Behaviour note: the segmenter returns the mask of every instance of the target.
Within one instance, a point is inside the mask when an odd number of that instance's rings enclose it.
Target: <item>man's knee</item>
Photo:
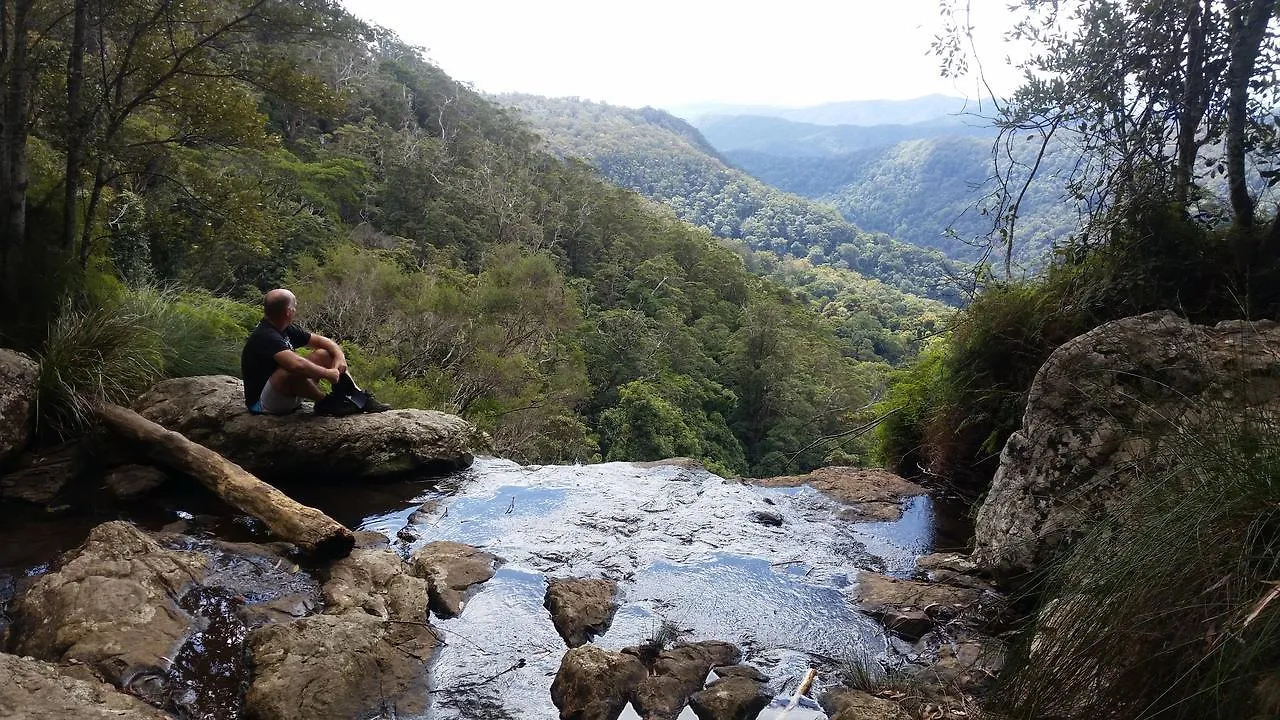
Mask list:
[[[307,355],[307,359],[313,363],[327,369],[332,369],[336,364],[334,356],[328,351],[324,349],[316,349]]]

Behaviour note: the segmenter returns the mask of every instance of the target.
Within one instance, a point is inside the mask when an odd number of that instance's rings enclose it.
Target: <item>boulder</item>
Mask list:
[[[424,579],[429,583],[430,609],[439,616],[445,618],[455,617],[461,613],[465,598],[466,590],[493,577],[498,559],[492,555],[472,546],[450,541],[437,541],[428,544],[415,553],[410,560],[410,572],[416,577]]]
[[[551,578],[548,583],[543,605],[550,611],[554,626],[569,647],[577,647],[586,643],[593,637],[607,631],[619,606],[614,599],[617,589],[616,581],[602,579],[561,579]]]
[[[120,692],[110,685],[88,679],[73,677],[65,673],[63,668],[31,658],[0,653],[0,677],[5,679],[0,684],[0,718],[75,718],[79,720],[169,720],[170,716],[127,694]]]
[[[13,611],[16,652],[45,660],[84,663],[95,669],[101,677],[119,686],[127,686],[134,678],[166,667],[191,630],[193,619],[176,601],[205,574],[206,560],[196,553],[167,550],[128,523],[115,521],[93,528],[86,541],[59,569],[40,578],[16,601]]]
[[[326,614],[304,618],[290,623],[269,624],[253,631],[248,639],[256,673],[245,698],[248,715],[263,720],[311,720],[315,718],[345,718],[368,717],[390,710],[407,716],[425,713],[429,700],[426,669],[438,643],[430,628],[423,624],[393,623],[358,610],[337,615]]]
[[[1280,324],[1269,321],[1220,323],[1214,327],[1196,326],[1169,312],[1155,312],[1107,323],[1060,346],[1039,369],[1030,389],[1022,425],[1006,442],[992,485],[976,517],[974,559],[987,571],[1008,574],[1033,570],[1081,528],[1114,508],[1129,493],[1133,478],[1162,470],[1160,458],[1192,437],[1225,424],[1261,420],[1269,424],[1280,409]]]
[[[632,699],[633,707],[644,720],[675,720],[692,695],[702,689],[711,667],[734,665],[740,661],[741,653],[735,645],[718,641],[702,641],[684,644],[661,652],[649,668],[648,675],[635,690]],[[640,652],[633,648],[626,648],[623,653]]]
[[[485,445],[484,435],[466,420],[440,412],[412,409],[337,418],[314,415],[304,410],[285,416],[251,415],[244,406],[242,381],[226,375],[172,379],[159,383],[135,403],[135,409],[146,418],[218,452],[250,472],[266,480],[334,477],[345,479],[388,476],[423,470],[454,470],[470,466],[475,450]]]
[[[870,521],[891,521],[901,518],[901,502],[906,498],[926,494],[926,489],[886,470],[845,467],[825,467],[801,476],[783,476],[760,479],[745,478],[744,482],[767,487],[793,487],[807,485],[849,506],[848,517],[853,520]]]
[[[704,689],[693,694],[688,704],[700,720],[754,720],[757,716],[772,700],[772,696],[765,692],[763,683],[745,676],[732,676],[719,679]]]
[[[762,683],[768,682],[769,678],[765,675],[756,667],[749,665],[728,665],[713,668],[713,672],[718,678],[744,677]]]
[[[821,703],[828,717],[832,720],[911,720],[911,716],[895,701],[877,697],[863,691],[846,688],[839,688],[826,693],[822,698]]]
[[[24,449],[30,440],[33,427],[33,413],[35,405],[39,367],[30,357],[16,351],[0,348],[0,469]]]
[[[552,701],[559,710],[561,720],[616,720],[641,682],[645,680],[647,673],[645,666],[633,655],[606,650],[590,644],[570,649],[564,656],[551,688]]]

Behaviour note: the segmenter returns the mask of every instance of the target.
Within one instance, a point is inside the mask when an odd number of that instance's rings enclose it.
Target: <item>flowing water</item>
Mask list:
[[[810,488],[762,488],[725,480],[702,470],[671,466],[643,468],[625,462],[583,466],[522,466],[500,459],[480,458],[470,469],[445,477],[356,486],[329,485],[287,488],[298,500],[316,506],[352,528],[382,532],[405,557],[433,540],[453,540],[479,546],[503,559],[495,577],[475,589],[459,618],[435,621],[446,641],[429,670],[433,701],[429,718],[556,718],[548,690],[566,649],[542,604],[548,577],[605,577],[618,580],[620,607],[610,630],[593,642],[612,649],[639,644],[660,633],[686,640],[718,639],[738,644],[747,661],[771,677],[770,691],[783,695],[811,665],[821,669],[814,694],[836,677],[841,661],[888,656],[890,649],[882,627],[857,611],[851,598],[860,568],[902,575],[911,573],[919,556],[934,551],[934,505],[927,495],[906,500],[901,521],[854,524],[839,518],[841,506]],[[26,565],[0,571],[0,602],[17,577],[47,571],[48,562],[27,558]],[[191,600],[214,608],[225,601],[216,594]],[[756,521],[761,512],[782,517],[780,526]],[[823,717],[813,710],[788,714],[788,718]]]

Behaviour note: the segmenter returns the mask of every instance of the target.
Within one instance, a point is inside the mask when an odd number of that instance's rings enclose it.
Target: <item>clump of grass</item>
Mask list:
[[[122,311],[120,307],[106,306],[79,309],[65,302],[49,329],[43,352],[39,353],[39,372],[37,402],[37,415],[42,429],[61,437],[71,436],[90,422],[96,405],[101,402],[126,403],[161,377],[164,361],[160,337],[143,316]]]
[[[1122,504],[1080,538],[1069,552],[1047,570],[1041,589],[1045,602],[1004,674],[1000,698],[1014,718],[1097,718],[1194,720],[1280,718],[1280,581],[1280,445],[1274,417],[1222,422],[1215,434],[1185,432],[1164,440]]]
[[[239,349],[256,312],[245,305],[203,294],[183,293],[174,288],[141,287],[123,289],[79,306],[65,300],[50,327],[42,350],[38,355],[40,370],[38,385],[37,414],[42,431],[59,438],[73,435],[92,421],[95,405],[104,402],[127,404],[161,378],[207,374],[238,374]]]

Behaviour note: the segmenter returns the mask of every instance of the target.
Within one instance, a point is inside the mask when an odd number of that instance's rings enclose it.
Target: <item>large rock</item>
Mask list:
[[[303,410],[286,416],[251,415],[244,406],[242,381],[227,375],[172,379],[159,383],[135,403],[135,409],[146,418],[217,451],[259,477],[270,480],[327,477],[345,478],[388,476],[421,470],[459,469],[471,465],[474,451],[485,444],[484,437],[473,425],[455,416],[435,411],[410,409],[338,418],[317,416]]]
[[[472,586],[486,581],[493,577],[499,559],[472,546],[450,541],[437,541],[428,544],[415,553],[410,560],[411,573],[415,576],[427,580],[429,584],[430,609],[444,619],[455,617],[461,613],[467,590]]]
[[[892,578],[878,573],[863,571],[858,574],[856,596],[860,609],[881,621],[886,628],[910,640],[917,640],[935,626],[968,611],[977,609],[984,598],[984,592],[976,588]]]
[[[0,469],[24,448],[31,439],[39,366],[26,355],[11,350],[0,348]]]
[[[359,548],[332,566],[323,589],[326,614],[258,628],[249,635],[249,646],[257,670],[245,702],[251,716],[267,720],[305,720],[323,717],[367,717],[390,711],[408,714],[422,713],[428,705],[427,667],[439,642],[435,632],[428,624],[428,581],[410,575],[404,562],[389,548]]]
[[[850,506],[847,514],[849,519],[871,521],[891,521],[901,518],[901,502],[907,498],[926,494],[925,489],[920,486],[886,470],[834,466],[818,469],[805,475],[776,477],[761,479],[744,479],[745,482],[768,487],[792,487],[807,485]]]
[[[39,505],[48,505],[54,502],[77,476],[80,470],[82,451],[78,442],[70,442],[24,454],[12,465],[10,471],[0,476],[0,500],[17,501]]]
[[[822,699],[822,705],[828,716],[833,720],[911,720],[911,716],[898,703],[888,699],[876,697],[865,692],[846,688],[839,688],[826,693]],[[940,715],[932,715],[932,717],[943,717]]]
[[[617,583],[608,579],[553,578],[548,580],[548,588],[545,595],[544,604],[551,614],[554,626],[569,647],[576,647],[587,643],[594,636],[608,631],[618,607],[614,599],[617,589]]]
[[[168,720],[170,716],[129,695],[120,692],[108,684],[70,676],[57,666],[33,659],[0,653],[0,702],[0,717],[20,719],[57,718],[74,718],[78,720]]]
[[[256,673],[245,700],[249,716],[264,720],[311,720],[315,718],[358,718],[390,712],[416,716],[426,711],[428,700],[426,670],[438,641],[425,624],[395,623],[356,610],[338,615],[318,615],[287,623],[266,625],[252,632],[249,640]]]
[[[152,539],[125,522],[108,522],[93,529],[83,545],[61,568],[40,578],[16,602],[13,613],[17,652],[50,661],[77,661],[93,667],[102,677],[119,686],[126,686],[136,677],[166,668],[192,627],[193,618],[175,602],[204,575],[206,560],[196,553],[165,550]]]
[[[1212,328],[1194,325],[1170,313],[1162,311],[1110,322],[1065,343],[1052,354],[1038,372],[1030,390],[1022,426],[1006,443],[992,486],[977,516],[974,558],[984,569],[1007,574],[1034,569],[1082,527],[1110,511],[1130,492],[1130,482],[1140,474],[1159,472],[1161,455],[1224,423],[1263,420],[1271,425],[1280,409],[1280,325],[1272,321],[1221,323]]]
[[[593,645],[584,645],[569,650],[564,656],[551,688],[551,697],[563,720],[616,720],[635,690],[646,677],[648,671],[639,659],[632,655],[603,649]]]

